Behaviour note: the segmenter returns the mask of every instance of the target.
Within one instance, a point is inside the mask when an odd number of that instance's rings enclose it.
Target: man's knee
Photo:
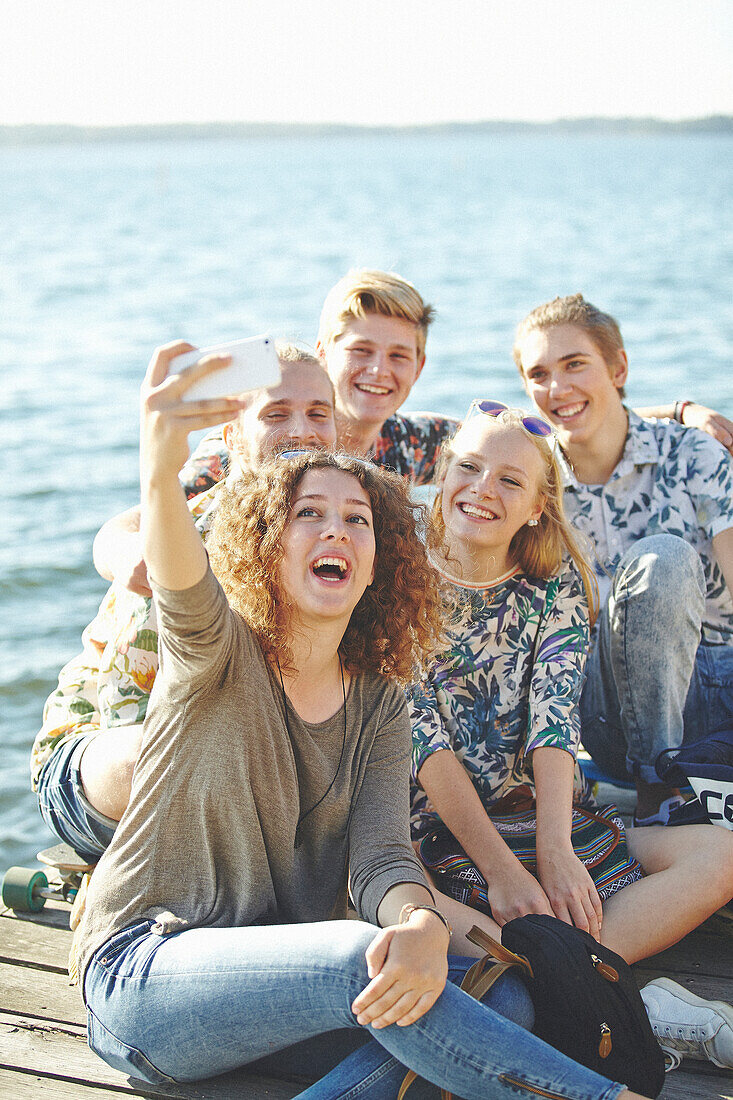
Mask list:
[[[698,552],[680,537],[668,534],[657,534],[639,540],[625,552],[620,561],[614,578],[613,597],[616,601],[636,597],[651,598],[662,609],[673,615],[676,608],[683,607],[701,619],[704,611],[706,588],[703,566]]]

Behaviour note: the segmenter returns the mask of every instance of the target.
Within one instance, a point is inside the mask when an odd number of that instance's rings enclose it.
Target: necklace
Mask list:
[[[429,555],[430,563],[440,575],[444,579],[457,586],[476,591],[483,591],[497,587],[505,582],[517,573],[520,569],[519,565],[513,565],[502,574],[489,580],[478,582],[468,580],[454,576],[439,562],[431,555]]]
[[[345,750],[347,731],[347,713],[345,683],[342,660],[339,653],[338,655],[342,690],[344,723],[341,750],[337,766],[332,779],[322,796],[306,811],[300,814],[296,826],[294,848],[299,848],[302,842],[302,823],[325,799],[331,790],[339,773]],[[288,717],[288,703],[281,668],[277,657],[276,662],[282,691],[285,722],[288,737],[292,746],[293,740]]]

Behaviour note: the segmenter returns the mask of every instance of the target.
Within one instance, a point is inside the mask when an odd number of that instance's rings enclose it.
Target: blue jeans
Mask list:
[[[84,794],[80,773],[81,757],[88,743],[97,734],[89,733],[70,740],[57,747],[47,761],[41,773],[37,791],[40,812],[46,824],[60,839],[68,844],[84,859],[91,863],[96,863],[110,843],[117,823],[94,808]]]
[[[621,780],[630,774],[652,784],[660,781],[654,766],[660,751],[696,741],[707,734],[733,725],[733,647],[700,645],[701,629],[705,607],[705,581],[701,561],[695,550],[677,536],[660,534],[640,540],[622,556],[614,578],[611,593],[596,625],[581,702],[582,742],[604,772]]]
[[[576,1100],[613,1100],[624,1088],[577,1064],[449,982],[433,1007],[411,1026],[374,1029],[358,1026],[350,1004],[369,981],[364,954],[378,929],[356,920],[297,925],[191,929],[162,938],[149,932],[152,921],[143,921],[115,935],[95,953],[87,968],[84,984],[90,1046],[114,1068],[154,1084],[197,1080],[243,1066],[301,1042],[301,1073],[321,1072],[329,1066],[309,1066],[306,1040],[334,1031],[344,1054],[342,1029],[351,1029],[365,1043],[302,1095],[310,1100],[367,1097],[371,1100],[394,1100],[396,1085],[408,1067],[466,1100],[514,1099],[523,1093]],[[526,1017],[526,995],[518,985],[497,985],[495,1003]],[[467,961],[453,960],[457,974],[467,967]]]

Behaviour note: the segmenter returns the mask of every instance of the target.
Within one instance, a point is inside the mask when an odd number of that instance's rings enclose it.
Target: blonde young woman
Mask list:
[[[552,914],[589,932],[632,963],[677,941],[725,902],[730,893],[728,836],[712,826],[626,830],[630,864],[609,869],[603,904],[589,871],[574,851],[571,839],[572,807],[587,798],[575,761],[580,736],[578,704],[595,598],[591,572],[563,515],[561,483],[546,422],[492,401],[475,402],[464,424],[444,450],[430,536],[434,561],[445,579],[454,583],[458,606],[448,649],[411,694],[413,737],[413,838],[452,835],[485,881],[490,911],[498,925],[529,912]],[[507,797],[524,784],[536,801],[536,876],[524,867],[492,822],[492,813],[507,807]],[[472,899],[472,888],[455,886],[455,897],[441,896],[440,903],[455,929],[454,944],[461,951],[460,937],[478,917],[475,911],[458,902]],[[496,924],[483,914],[479,921],[496,936]],[[429,862],[430,846],[423,841],[422,850]]]
[[[413,510],[398,479],[349,456],[286,453],[244,483],[226,489],[209,540],[210,565],[177,481],[190,430],[233,418],[238,401],[184,402],[185,389],[200,375],[227,364],[222,358],[206,360],[183,375],[168,378],[168,365],[182,345],[170,345],[154,355],[142,391],[142,497],[145,556],[158,614],[162,656],[127,808],[94,875],[78,937],[79,965],[91,1047],[112,1066],[155,1084],[204,1078],[278,1053],[277,1063],[321,1079],[302,1095],[312,1100],[369,1095],[370,1100],[392,1099],[406,1067],[468,1100],[516,1096],[517,1081],[534,1093],[604,1100],[633,1094],[564,1057],[447,980],[449,932],[410,845],[408,819],[409,722],[399,683],[424,659],[438,636],[440,603],[436,581],[415,531]],[[527,994],[504,983],[497,995],[504,1015],[527,1016]],[[348,884],[360,920],[345,919]],[[466,973],[458,959],[449,976]]]

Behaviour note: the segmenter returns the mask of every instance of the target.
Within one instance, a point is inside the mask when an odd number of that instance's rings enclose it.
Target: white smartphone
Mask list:
[[[232,396],[248,391],[278,384],[281,378],[280,366],[274,340],[270,337],[262,335],[191,351],[177,356],[170,362],[170,374],[178,374],[210,354],[231,355],[232,361],[230,365],[199,380],[188,389],[182,399],[186,401]]]

